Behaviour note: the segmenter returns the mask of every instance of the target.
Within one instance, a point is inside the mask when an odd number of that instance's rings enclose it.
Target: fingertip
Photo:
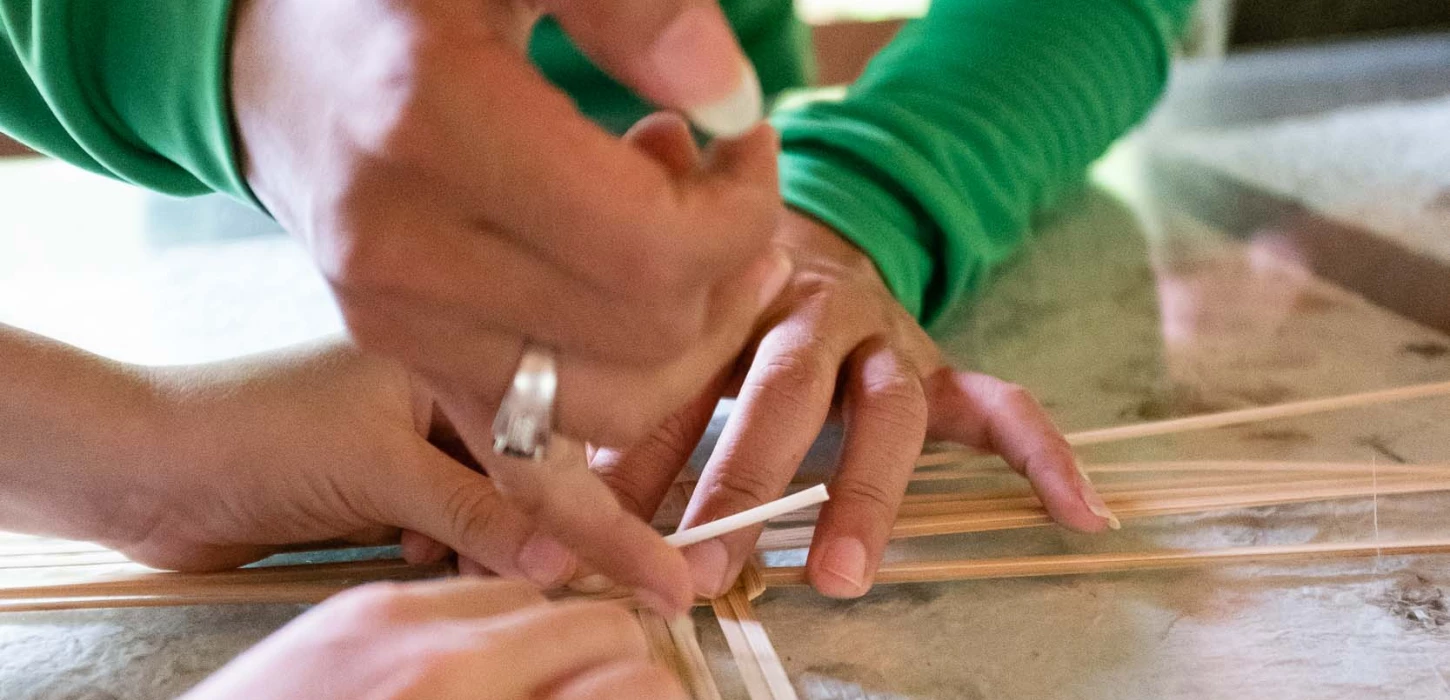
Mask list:
[[[851,537],[839,537],[826,542],[817,555],[813,552],[807,563],[808,576],[812,584],[820,594],[833,598],[842,599],[858,598],[870,589],[868,552],[862,540]]]

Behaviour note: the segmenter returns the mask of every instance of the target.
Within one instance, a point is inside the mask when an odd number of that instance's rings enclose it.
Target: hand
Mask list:
[[[650,663],[643,631],[623,606],[606,603],[547,604],[539,593],[523,584],[455,578],[447,581],[404,584],[374,584],[347,591],[314,608],[226,666],[187,695],[190,699],[227,700],[278,698],[404,700],[571,700],[629,698],[685,699],[684,691],[666,670]]]
[[[713,520],[781,496],[838,397],[846,433],[840,463],[829,489],[833,499],[823,507],[806,565],[808,578],[821,593],[836,597],[857,597],[869,589],[924,439],[948,440],[996,452],[1029,481],[1052,516],[1063,525],[1090,533],[1107,528],[1110,514],[1078,468],[1070,448],[1040,406],[1022,388],[982,374],[955,371],[943,365],[937,346],[892,296],[867,257],[826,226],[794,212],[783,223],[776,239],[794,258],[793,278],[759,323],[757,343],[738,377],[726,376],[642,444],[628,451],[597,450],[591,465],[633,511],[649,518],[698,442],[722,393],[737,385],[739,399],[697,487],[681,527]],[[737,577],[761,530],[756,527],[687,549],[699,595],[714,596],[724,591]]]
[[[785,260],[768,245],[778,212],[773,131],[763,124],[713,148],[705,168],[674,174],[634,147],[592,125],[530,65],[523,49],[537,14],[531,2],[423,0],[365,2],[249,0],[239,3],[233,44],[231,93],[248,184],[277,220],[307,245],[332,287],[350,332],[363,349],[394,356],[456,397],[459,421],[488,423],[511,380],[526,339],[557,352],[561,385],[555,417],[560,433],[605,444],[627,445],[640,438],[692,395],[742,347],[754,316],[786,279]],[[740,88],[747,65],[714,3],[691,1],[542,2],[598,61],[658,100],[676,104]],[[702,53],[712,69],[688,81],[683,73]]]
[[[702,0],[637,0],[518,2],[245,0],[236,6],[230,91],[245,175],[257,197],[283,225],[302,240],[328,279],[353,339],[365,350],[396,358],[428,381],[445,413],[480,457],[491,452],[493,415],[512,377],[526,339],[556,351],[560,386],[554,420],[561,434],[620,447],[639,440],[691,397],[741,351],[756,316],[786,281],[789,262],[770,247],[770,234],[781,211],[775,180],[775,141],[769,126],[748,127],[759,118],[758,87],[716,4]],[[639,522],[624,518],[608,492],[586,473],[582,454],[564,450],[544,468],[527,461],[483,458],[489,474],[516,505],[577,551],[612,559],[599,565],[622,583],[645,586],[681,606],[689,598],[685,562]],[[594,127],[530,65],[523,51],[538,8],[550,13],[596,62],[657,103],[681,107],[739,139],[718,142],[686,172]]]
[[[139,465],[111,468],[108,460],[87,471],[85,482],[104,490],[83,500],[124,502],[131,505],[126,518],[113,518],[106,533],[79,533],[107,544],[148,565],[177,570],[217,570],[249,563],[275,552],[280,545],[344,538],[363,543],[397,541],[399,527],[425,533],[504,574],[527,577],[541,585],[555,584],[574,574],[575,558],[496,491],[488,478],[464,465],[472,458],[449,431],[426,388],[393,362],[361,354],[344,342],[333,342],[203,366],[150,369],[146,394],[152,398],[148,434],[161,436],[152,454]],[[405,552],[411,559],[425,559],[416,537],[404,539]]]

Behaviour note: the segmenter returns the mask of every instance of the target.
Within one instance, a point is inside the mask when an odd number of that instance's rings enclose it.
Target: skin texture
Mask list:
[[[362,349],[396,359],[425,380],[464,442],[480,455],[492,453],[492,421],[527,340],[554,349],[560,381],[554,420],[557,431],[572,439],[622,447],[642,439],[740,353],[759,311],[785,283],[789,262],[771,246],[770,233],[781,213],[775,173],[776,135],[764,124],[712,147],[689,172],[670,169],[634,144],[608,135],[586,119],[528,63],[524,50],[529,28],[547,12],[602,66],[660,104],[689,108],[719,100],[742,86],[745,62],[716,4],[703,0],[613,0],[609,3],[418,0],[319,1],[245,0],[236,7],[231,60],[231,97],[245,177],[260,203],[307,247],[330,284],[351,335]],[[621,509],[586,468],[582,450],[565,445],[543,466],[525,460],[487,459],[487,469],[515,505],[604,572],[652,592],[666,607],[687,605],[690,581],[682,558]]]
[[[184,697],[193,699],[312,698],[318,700],[604,700],[623,697],[674,700],[688,697],[666,670],[650,663],[643,632],[625,607],[604,603],[548,604],[538,592],[524,584],[474,579],[405,584],[375,584],[350,590],[314,608],[228,665]]]

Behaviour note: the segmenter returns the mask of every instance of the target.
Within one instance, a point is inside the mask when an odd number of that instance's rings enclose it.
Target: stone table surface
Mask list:
[[[829,601],[800,588],[767,591],[757,608],[803,698],[1450,698],[1450,621],[1442,591],[1450,585],[1450,559],[1400,557],[1286,566],[1249,565],[1197,571],[886,586],[855,602]],[[1141,154],[1152,138],[1132,140],[1100,164],[1085,191],[1039,222],[1034,241],[940,339],[956,362],[1024,384],[1046,404],[1065,430],[1075,430],[1450,378],[1450,338],[1325,282],[1243,234],[1194,219],[1153,196]],[[339,331],[339,317],[303,252],[262,218],[220,198],[172,201],[48,162],[0,162],[0,319],[128,362],[193,363],[275,347]],[[0,615],[0,699],[174,697],[300,612],[299,606],[252,605]],[[1121,532],[1087,537],[1047,527],[1003,534],[928,538],[892,548],[891,557],[956,557],[1430,537],[1445,531],[1450,495],[1361,499],[1129,521]],[[1089,448],[1084,460],[1231,459],[1450,462],[1450,402],[1433,400]],[[729,697],[741,697],[720,632],[703,613],[698,620],[708,655]]]

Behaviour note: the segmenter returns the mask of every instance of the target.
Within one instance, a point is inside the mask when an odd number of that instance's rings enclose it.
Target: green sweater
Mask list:
[[[781,181],[785,202],[833,226],[869,254],[900,301],[929,325],[981,284],[989,270],[1023,244],[1030,215],[1080,179],[1090,161],[1147,112],[1166,80],[1171,42],[1186,19],[1192,0],[936,0],[927,16],[910,23],[839,101],[821,101],[775,111],[771,119],[782,134]],[[101,173],[174,195],[219,191],[252,201],[234,156],[226,89],[228,0],[0,0],[0,129],[39,150]],[[722,0],[727,14],[770,95],[808,82],[807,31],[794,17],[790,0]],[[545,22],[535,36],[531,52],[545,75],[575,96],[585,113],[618,132],[649,109],[583,59],[553,25]]]

